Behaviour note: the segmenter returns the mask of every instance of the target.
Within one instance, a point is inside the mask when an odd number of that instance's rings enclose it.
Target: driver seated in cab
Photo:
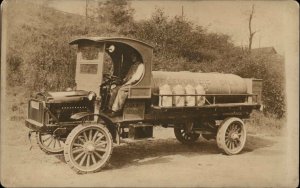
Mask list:
[[[136,84],[142,77],[143,76],[145,67],[139,55],[135,52],[131,52],[129,56],[129,61],[132,61],[130,62],[123,62],[126,63],[130,63],[131,65],[125,77],[123,78],[122,85],[117,86],[111,90],[111,94],[109,102],[109,106],[111,109],[112,115],[114,115],[121,111],[125,103],[125,101],[128,96],[129,87],[132,85]]]

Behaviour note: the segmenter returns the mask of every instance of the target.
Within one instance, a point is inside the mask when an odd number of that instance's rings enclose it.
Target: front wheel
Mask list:
[[[47,133],[45,133],[37,132],[36,135],[37,144],[38,144],[42,151],[43,151],[48,154],[58,154],[63,152],[64,150],[64,140],[58,136]]]
[[[65,145],[64,152],[65,160],[71,167],[73,169],[78,173],[88,173],[100,171],[104,167],[105,167],[109,160],[111,156],[113,148],[113,143],[111,135],[107,128],[101,124],[93,124],[91,125],[79,125],[71,131],[66,140]]]
[[[231,155],[237,154],[244,148],[246,140],[246,130],[244,126],[244,124],[242,120],[238,118],[228,118],[223,121],[219,128],[217,135],[217,144],[219,148],[223,150],[226,154]]]

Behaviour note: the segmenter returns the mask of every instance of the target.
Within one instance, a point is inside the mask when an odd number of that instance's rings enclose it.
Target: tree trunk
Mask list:
[[[250,54],[251,53],[253,38],[256,32],[257,31],[252,31],[252,21],[254,13],[254,5],[252,5],[252,8],[249,18],[248,26],[249,30],[249,44],[248,49]]]

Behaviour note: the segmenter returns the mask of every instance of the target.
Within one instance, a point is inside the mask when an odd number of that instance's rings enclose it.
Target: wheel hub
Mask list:
[[[86,143],[84,146],[85,151],[88,153],[94,152],[95,150],[95,145],[92,143]]]
[[[235,140],[238,139],[239,139],[239,137],[237,133],[235,132],[234,131],[231,135],[231,139]]]

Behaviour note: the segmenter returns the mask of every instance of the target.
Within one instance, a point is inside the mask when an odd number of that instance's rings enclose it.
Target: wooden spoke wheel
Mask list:
[[[231,155],[237,154],[238,153],[244,148],[246,140],[246,132],[243,121],[241,119],[237,118],[228,118],[223,121],[219,128],[217,135],[217,143],[219,148],[223,150],[226,154]]]
[[[193,132],[189,132],[183,128],[179,127],[174,127],[174,133],[177,140],[184,144],[189,144],[194,143],[199,137],[201,135]]]
[[[49,154],[55,154],[62,153],[64,150],[64,141],[59,137],[51,134],[45,133],[36,132],[38,133],[36,135],[37,143],[41,149],[45,152]]]
[[[73,169],[78,173],[85,173],[96,172],[102,169],[106,165],[109,160],[112,153],[113,145],[111,134],[105,126],[101,124],[93,124],[91,125],[79,125],[71,131],[66,140],[64,152],[65,160],[71,167]]]

